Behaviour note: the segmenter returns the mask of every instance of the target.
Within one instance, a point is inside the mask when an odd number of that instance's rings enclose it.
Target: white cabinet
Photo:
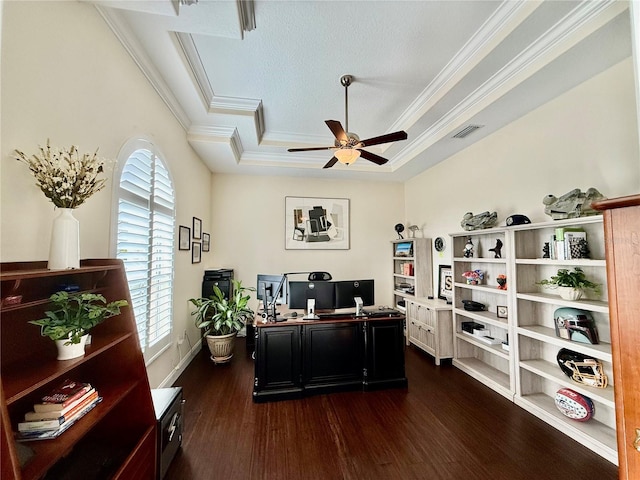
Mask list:
[[[427,238],[414,238],[412,239],[400,239],[392,241],[393,255],[393,280],[394,284],[393,301],[393,306],[402,312],[406,312],[406,300],[418,297],[427,297],[433,295],[432,276],[431,239]]]
[[[522,226],[513,230],[514,257],[514,278],[510,285],[514,293],[513,314],[517,344],[517,363],[514,368],[517,381],[515,402],[537,416],[614,463],[617,459],[611,342],[606,282],[606,268],[602,217],[597,216]],[[536,282],[554,275],[561,267],[571,270],[576,267],[582,268],[588,279],[602,285],[602,291],[598,298],[585,298],[575,301],[563,300],[555,290],[541,288]],[[610,384],[605,388],[590,387],[576,382],[562,372],[557,361],[558,352],[562,347],[601,361]],[[557,337],[554,322],[554,311],[564,307],[575,308],[589,313],[595,322],[599,338],[598,344],[582,343]],[[543,258],[542,248],[559,227],[579,228],[586,232],[591,257],[563,260]],[[591,399],[595,407],[594,417],[584,423],[572,420],[560,413],[554,402],[555,393],[562,387],[571,389]]]
[[[408,335],[408,341],[420,348],[434,357],[436,365],[440,365],[442,359],[453,358],[453,330],[451,308],[445,301],[423,298],[407,299],[406,316]]]
[[[453,323],[455,331],[453,364],[577,441],[617,465],[616,431],[610,326],[602,216],[588,217],[482,230],[452,234],[454,256],[453,261],[454,293]],[[609,382],[606,388],[591,387],[577,382],[564,374],[558,364],[557,354],[563,348],[601,361]],[[549,278],[562,268],[570,269],[581,267],[589,280],[602,285],[601,292],[574,301],[562,299],[556,290],[541,287],[538,282]],[[599,339],[598,344],[584,343],[563,338],[556,334],[555,311],[564,307],[586,311],[595,322]],[[545,257],[545,247],[559,228],[580,229],[585,232],[589,250],[588,258],[555,259]],[[555,405],[555,393],[562,388],[569,388],[591,399],[595,408],[593,418],[584,422],[573,420],[563,415]],[[484,325],[489,336],[499,340],[508,340],[510,346],[506,351],[501,344],[491,344],[463,330],[462,322],[474,322]],[[467,284],[462,272],[482,269],[485,279],[478,285]],[[464,309],[462,300],[472,300],[486,305],[485,311],[468,311]],[[507,290],[498,290],[496,279],[499,274],[507,275]],[[474,257],[464,257],[464,251],[469,238],[474,245]],[[501,259],[488,249],[494,248],[498,238],[502,243]]]
[[[502,341],[511,343],[512,331],[510,309],[509,290],[499,289],[498,278],[502,275],[506,276],[509,283],[510,242],[511,238],[505,229],[496,228],[487,230],[482,230],[452,234],[453,256],[453,320],[455,331],[454,349],[455,353],[453,364],[483,383],[511,400],[515,390],[515,380],[513,374],[512,348],[503,347]],[[483,278],[476,284],[467,283],[463,273],[481,271]],[[472,322],[482,325],[485,332],[481,335],[474,335],[464,329]],[[471,311],[464,309],[464,301],[473,301],[483,305],[485,310]],[[473,243],[473,256],[466,257],[465,245]],[[498,316],[498,306],[503,316],[506,309],[507,317]],[[501,245],[497,252],[489,250]]]

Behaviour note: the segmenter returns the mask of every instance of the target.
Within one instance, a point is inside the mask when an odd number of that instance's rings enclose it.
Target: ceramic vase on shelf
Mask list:
[[[64,344],[69,340],[55,340],[56,345],[58,352],[57,360],[67,360],[84,356],[85,354],[85,345],[87,341],[88,335],[86,334],[81,337],[80,342],[75,344],[71,343],[67,345]]]
[[[67,208],[58,208],[60,213],[53,221],[48,265],[48,269],[53,270],[75,269],[79,268],[80,258],[79,233],[79,222],[73,215],[73,209]]]

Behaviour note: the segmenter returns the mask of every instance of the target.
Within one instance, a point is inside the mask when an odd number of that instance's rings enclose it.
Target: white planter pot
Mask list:
[[[67,360],[84,356],[85,352],[85,345],[87,340],[88,334],[82,336],[80,342],[76,344],[70,343],[72,344],[64,345],[69,340],[55,340],[56,345],[58,350],[57,360]]]
[[[219,364],[228,363],[233,356],[233,350],[237,333],[235,332],[230,334],[221,336],[207,335],[206,338],[211,355],[211,359],[214,363]]]
[[[79,268],[80,264],[79,229],[79,222],[73,215],[73,209],[67,208],[59,208],[60,214],[54,219],[52,228],[48,266],[48,269],[53,270],[75,269]]]
[[[577,289],[572,287],[558,287],[558,290],[561,297],[566,300],[579,300],[583,296],[583,292],[581,289]]]

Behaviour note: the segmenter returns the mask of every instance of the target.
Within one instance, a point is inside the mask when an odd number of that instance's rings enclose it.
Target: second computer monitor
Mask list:
[[[307,281],[289,281],[289,309],[307,309],[307,300],[311,299],[315,299],[315,310],[330,310],[334,309],[334,283],[327,281],[317,281],[313,282]]]
[[[364,306],[370,306],[375,304],[374,289],[374,279],[369,279],[365,280],[341,281],[334,282],[335,288],[335,309],[346,308],[351,308],[356,306],[354,298],[358,297],[362,298]]]

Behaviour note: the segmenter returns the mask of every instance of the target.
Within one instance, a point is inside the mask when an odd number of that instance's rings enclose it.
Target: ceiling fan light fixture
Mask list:
[[[338,160],[342,164],[349,165],[355,162],[360,156],[360,151],[356,149],[350,148],[342,148],[335,151],[334,155]]]

